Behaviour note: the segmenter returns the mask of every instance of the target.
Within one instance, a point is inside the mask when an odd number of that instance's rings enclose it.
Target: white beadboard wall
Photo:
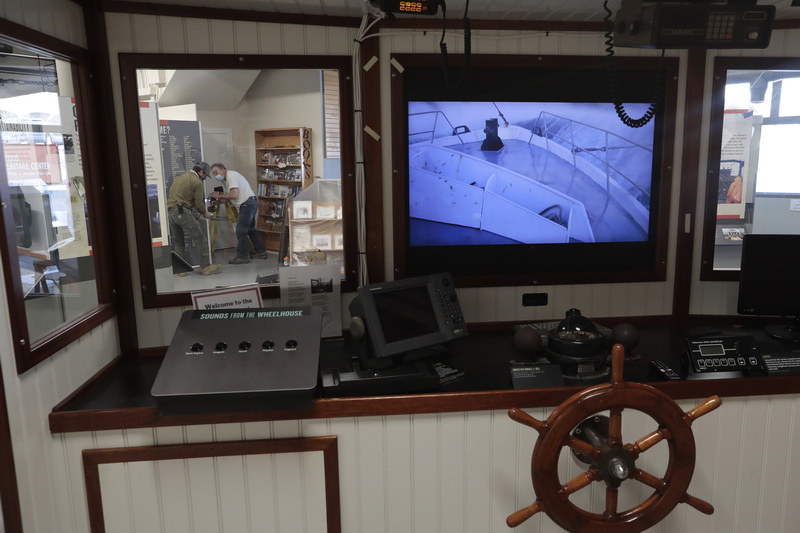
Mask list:
[[[84,28],[83,12],[79,3],[68,0],[1,0],[0,5],[0,17],[7,20],[49,35],[78,46],[86,47],[86,35]]]
[[[505,533],[505,517],[535,500],[530,475],[530,458],[538,433],[511,420],[503,410],[477,412],[237,424],[60,435],[69,477],[73,482],[72,504],[83,504],[80,450],[96,448],[333,435],[338,436],[342,531],[351,533]],[[248,533],[267,530],[278,533],[325,532],[322,460],[313,453],[273,457],[269,456],[198,459],[104,465],[100,474],[107,531],[130,533]],[[650,532],[666,533],[793,533],[800,528],[800,510],[792,497],[800,490],[800,426],[795,423],[796,397],[726,398],[720,408],[693,423],[698,456],[689,493],[714,505],[715,513],[708,517],[682,503]],[[623,436],[628,443],[655,430],[653,421],[638,411],[623,412]],[[664,442],[642,454],[637,465],[654,474],[663,474],[668,456]],[[595,484],[578,492],[571,501],[596,513],[603,506],[604,486]],[[652,492],[628,481],[621,490],[620,510],[637,505]],[[535,515],[516,531],[551,533],[563,531],[544,515]],[[560,457],[559,478],[564,483],[585,471],[567,452]],[[58,531],[87,531],[86,514],[79,509],[66,515]],[[551,409],[530,409],[531,416],[545,420]],[[273,474],[276,487],[257,478],[265,472]],[[684,411],[700,402],[679,402]],[[294,497],[284,504],[282,490]],[[265,508],[281,514],[263,513]]]
[[[415,532],[423,533],[507,531],[504,517],[533,500],[529,463],[536,432],[511,421],[502,411],[181,427],[50,435],[46,418],[52,407],[118,353],[117,321],[108,322],[22,376],[16,375],[4,288],[0,290],[0,359],[7,398],[25,533],[88,533],[88,520],[81,459],[82,449],[325,435],[338,435],[343,531],[348,533]],[[716,513],[709,517],[682,505],[652,531],[714,533],[788,533],[800,530],[800,510],[791,497],[800,490],[800,438],[796,421],[797,397],[789,396],[727,398],[721,408],[694,423],[699,459],[690,493],[715,504]],[[191,507],[199,514],[192,531],[270,531],[289,533],[319,530],[318,517],[265,525],[252,507],[246,521],[220,529],[219,517],[227,514],[231,498],[243,498],[248,469],[224,460],[200,481],[167,475],[171,468],[185,473],[209,468],[192,460],[179,464],[103,468],[101,473],[109,530],[115,532],[179,532],[189,518],[169,505],[170,498],[190,499],[191,494],[211,486],[215,495],[209,505]],[[108,14],[112,68],[115,72],[117,52],[350,54],[354,30],[335,28],[308,28],[248,22],[215,21],[212,42],[195,37],[209,34],[211,21],[178,18]],[[530,287],[465,289],[460,294],[469,321],[548,319],[559,316],[566,307],[576,305],[592,316],[667,314],[671,305],[671,272],[667,283],[538,287],[551,293],[551,307],[532,311],[519,308],[520,294]],[[66,0],[4,0],[0,6],[0,17],[85,47],[82,18],[77,4]],[[541,34],[518,38],[484,31],[476,42],[476,53],[599,53],[601,47],[596,36]],[[320,514],[318,458],[301,456],[278,465],[308,505],[306,514]],[[168,345],[182,309],[143,310],[139,299],[137,313],[142,347]],[[732,284],[693,282],[691,312],[703,314],[731,313]],[[431,53],[437,51],[433,36],[395,35],[382,44],[382,73],[389,76],[385,60],[389,51]],[[797,31],[777,31],[765,55],[796,55]],[[636,439],[650,431],[643,418],[626,412],[624,434]],[[536,516],[518,530],[545,533],[560,531],[546,517]],[[655,449],[643,458],[656,469],[663,459]],[[578,471],[570,460],[564,460],[565,480]],[[129,183],[125,149],[122,145],[122,177]],[[119,84],[115,81],[116,110],[120,126]],[[128,226],[132,232],[130,197],[125,202]],[[545,418],[549,410],[530,410],[538,418]],[[459,51],[456,39],[450,44],[453,54]],[[681,402],[684,410],[696,402]]]

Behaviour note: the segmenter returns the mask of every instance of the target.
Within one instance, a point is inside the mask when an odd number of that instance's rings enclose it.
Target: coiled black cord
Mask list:
[[[442,9],[443,19],[443,30],[439,45],[442,57],[444,76],[449,88],[454,89],[461,87],[466,81],[470,69],[471,47],[471,33],[470,22],[467,14],[469,7],[469,0],[466,1],[463,19],[464,29],[464,51],[465,59],[460,78],[456,83],[452,82],[449,75],[449,63],[446,43],[444,42],[446,27],[446,7],[445,0],[440,0],[440,5]]]
[[[614,57],[613,37],[614,27],[610,19],[612,14],[608,6],[608,1],[606,0],[603,5],[606,15],[604,19],[608,29],[604,35],[607,55],[607,71],[609,86],[609,93],[618,116],[625,125],[632,128],[639,128],[648,124],[655,115],[656,109],[660,106],[664,96],[664,70],[660,63],[656,77],[656,84],[651,102],[647,110],[642,117],[635,119],[629,116],[626,111],[619,95],[619,84]],[[662,48],[661,64],[666,52]]]

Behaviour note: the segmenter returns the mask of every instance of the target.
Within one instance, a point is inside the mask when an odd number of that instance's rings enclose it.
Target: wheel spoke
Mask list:
[[[685,413],[685,419],[690,426],[692,422],[698,418],[712,411],[721,405],[721,399],[717,396],[712,396],[691,410]]]
[[[623,374],[625,354],[624,347],[620,344],[616,344],[612,347],[611,376],[611,382],[615,383],[623,381]]]
[[[541,435],[546,431],[546,424],[531,416],[521,409],[515,408],[509,408],[508,414],[511,419],[517,422],[537,430]]]
[[[661,494],[666,488],[667,484],[661,479],[643,470],[636,468],[630,476],[630,479],[634,479],[652,488]]]
[[[652,488],[661,495],[667,487],[666,482],[642,470],[636,469],[630,479],[635,479]],[[708,502],[685,493],[679,500],[680,503],[685,503],[705,514],[709,515],[713,514],[714,510],[713,506]]]
[[[710,515],[714,513],[714,507],[709,503],[703,500],[690,495],[687,493],[683,495],[680,501],[689,505],[699,511],[705,514]]]
[[[604,517],[608,519],[608,518],[612,518],[617,515],[618,495],[618,488],[615,486],[607,485],[606,492],[606,496]]]
[[[585,472],[577,476],[562,486],[559,491],[562,496],[567,497],[572,494],[596,481],[600,481],[602,478],[596,467],[591,467]]]
[[[529,518],[538,512],[545,511],[544,503],[537,500],[532,504],[509,515],[506,520],[508,527],[513,528],[517,527]]]
[[[596,447],[585,441],[568,435],[565,440],[564,444],[577,454],[582,455],[588,458],[592,461],[595,461],[600,456],[602,452],[600,448]]]
[[[667,440],[671,438],[671,435],[668,429],[664,428],[660,428],[632,444],[626,445],[627,449],[637,457],[642,453],[663,440]]]
[[[612,407],[610,410],[607,445],[611,448],[618,448],[622,446],[622,415],[623,407]]]

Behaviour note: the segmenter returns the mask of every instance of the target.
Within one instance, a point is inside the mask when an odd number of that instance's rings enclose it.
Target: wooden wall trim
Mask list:
[[[677,322],[685,321],[689,313],[692,273],[693,241],[699,229],[702,234],[703,219],[697,216],[696,207],[698,191],[700,158],[701,132],[703,113],[703,99],[705,74],[706,50],[688,50],[685,94],[683,136],[683,148],[681,166],[673,172],[680,175],[680,193],[678,203],[678,221],[675,229],[677,242],[675,263],[676,268],[673,295],[673,319]],[[690,217],[689,228],[685,227],[685,217]]]
[[[266,454],[299,453],[321,451],[323,455],[325,486],[327,533],[341,533],[341,518],[339,480],[338,445],[336,436],[323,436],[319,437],[262,440],[131,447],[86,450],[82,452],[89,518],[90,533],[106,533],[99,468],[103,464],[157,461],[179,459],[186,459]]]
[[[283,420],[328,419],[347,417],[405,415],[509,409],[513,407],[522,408],[555,407],[584,388],[579,386],[543,389],[482,391],[457,393],[440,393],[316,399],[310,409],[215,413],[178,415],[161,415],[156,406],[75,411],[54,411],[48,416],[51,433],[58,433],[232,423],[242,423]],[[748,378],[663,382],[649,384],[676,400],[701,398],[716,395],[724,397],[790,394],[800,393],[800,376]]]
[[[91,61],[92,74],[91,78],[93,99],[98,124],[102,126],[102,132],[96,135],[96,141],[100,146],[99,154],[95,155],[102,170],[98,175],[115,177],[111,179],[103,179],[102,188],[97,194],[102,196],[99,201],[105,206],[112,206],[108,220],[118,217],[125,204],[123,181],[115,178],[121,175],[118,131],[113,98],[111,63],[107,46],[108,40],[105,16],[95,9],[83,8],[86,35]],[[105,240],[111,247],[109,260],[113,282],[110,298],[114,305],[117,320],[120,349],[125,358],[132,358],[138,348],[138,339],[131,267],[131,258],[127,233],[123,230],[118,230]],[[110,231],[102,225],[104,231]]]

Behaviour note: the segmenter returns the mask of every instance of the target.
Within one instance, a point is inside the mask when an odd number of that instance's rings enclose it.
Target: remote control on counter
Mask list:
[[[661,378],[667,380],[681,380],[682,378],[671,368],[662,361],[658,360],[651,360],[650,363],[653,367],[658,373]]]

